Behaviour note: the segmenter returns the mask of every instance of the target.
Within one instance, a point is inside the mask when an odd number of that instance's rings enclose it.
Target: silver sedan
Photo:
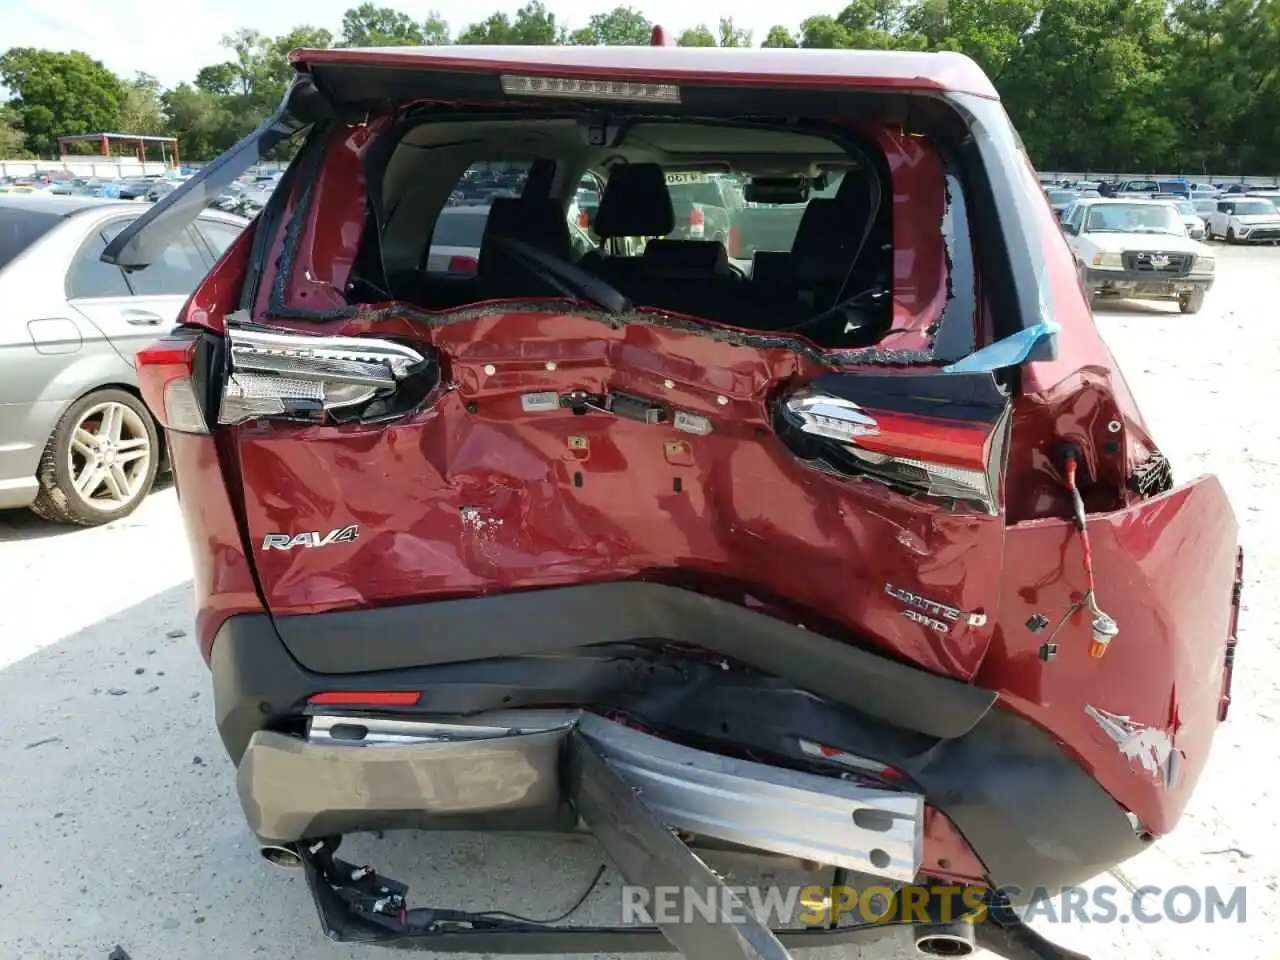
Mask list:
[[[134,355],[175,323],[188,296],[244,228],[246,220],[209,209],[148,268],[127,272],[98,259],[108,241],[150,205],[82,197],[0,195],[0,428],[0,508],[28,507],[49,520],[89,525],[103,524],[132,512],[150,489],[163,458],[161,434],[139,395]]]

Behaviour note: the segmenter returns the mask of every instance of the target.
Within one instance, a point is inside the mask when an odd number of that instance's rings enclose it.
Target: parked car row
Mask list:
[[[1137,194],[1149,195],[1162,194],[1193,200],[1204,198],[1216,198],[1222,195],[1251,194],[1262,192],[1276,192],[1276,187],[1260,188],[1241,182],[1221,182],[1213,183],[1182,178],[1135,178],[1104,180],[1083,180],[1045,175],[1040,175],[1039,180],[1044,189],[1096,189],[1104,196],[1115,196]]]
[[[126,200],[157,201],[177,189],[190,178],[191,173],[179,171],[165,174],[122,178],[77,177],[67,172],[46,172],[37,176],[0,178],[0,194],[41,194]],[[249,218],[255,216],[262,208],[279,182],[279,174],[247,175],[235,181],[209,204],[217,209]]]

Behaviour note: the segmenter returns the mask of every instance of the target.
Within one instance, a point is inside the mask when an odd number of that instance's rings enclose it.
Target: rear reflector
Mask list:
[[[503,92],[512,96],[550,97],[625,102],[658,102],[675,104],[680,102],[679,88],[674,85],[616,80],[504,75],[500,79]]]
[[[308,702],[313,705],[346,706],[414,706],[421,700],[421,693],[417,691],[331,691],[316,694],[310,697]]]
[[[193,379],[201,332],[189,329],[179,329],[140,351],[136,356],[139,385],[145,401],[155,417],[165,428],[184,433],[205,434],[210,430]]]

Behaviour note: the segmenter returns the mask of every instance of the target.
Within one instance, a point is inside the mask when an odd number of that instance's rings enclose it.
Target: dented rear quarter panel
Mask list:
[[[1084,594],[1082,538],[1068,520],[1039,520],[1011,525],[1006,534],[1005,576],[994,640],[975,683],[1000,692],[1001,704],[1051,731],[1120,803],[1137,815],[1150,833],[1170,831],[1182,813],[1206,761],[1218,720],[1226,645],[1232,630],[1232,593],[1236,575],[1238,526],[1219,480],[1206,477],[1123,509],[1091,516],[1088,525],[1100,608],[1114,618],[1121,630],[1103,659],[1089,658],[1091,616],[1083,612],[1069,619],[1055,639],[1058,655],[1046,663],[1038,653],[1057,622]],[[1085,710],[1090,706],[1171,738],[1181,767],[1171,786],[1123,751]],[[1026,626],[1037,613],[1051,622],[1037,634]]]

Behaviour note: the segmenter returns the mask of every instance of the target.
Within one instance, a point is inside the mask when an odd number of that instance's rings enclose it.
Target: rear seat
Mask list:
[[[611,171],[592,224],[592,231],[603,240],[654,237],[665,237],[675,229],[674,212],[662,169],[659,165],[650,163],[616,165]],[[625,292],[629,286],[628,279],[640,271],[639,258],[603,256],[594,252],[582,257],[579,264]]]
[[[737,280],[740,276],[731,266],[723,244],[717,241],[677,240],[655,239],[648,242],[641,258],[640,271],[644,277],[654,279],[722,279]]]
[[[532,276],[523,261],[502,246],[498,241],[505,239],[521,241],[566,261],[572,258],[572,244],[565,212],[556,201],[549,198],[496,198],[491,204],[482,238],[477,267],[477,283],[483,299],[536,296],[560,296],[561,292]]]
[[[746,281],[730,264],[722,242],[661,239],[674,230],[674,213],[662,168],[656,164],[640,163],[616,167],[611,173],[592,229],[603,238],[650,237],[641,257],[606,257],[591,253],[578,262],[626,294],[638,306],[654,307],[748,328],[775,328],[796,321],[794,303],[785,290],[764,290]]]

